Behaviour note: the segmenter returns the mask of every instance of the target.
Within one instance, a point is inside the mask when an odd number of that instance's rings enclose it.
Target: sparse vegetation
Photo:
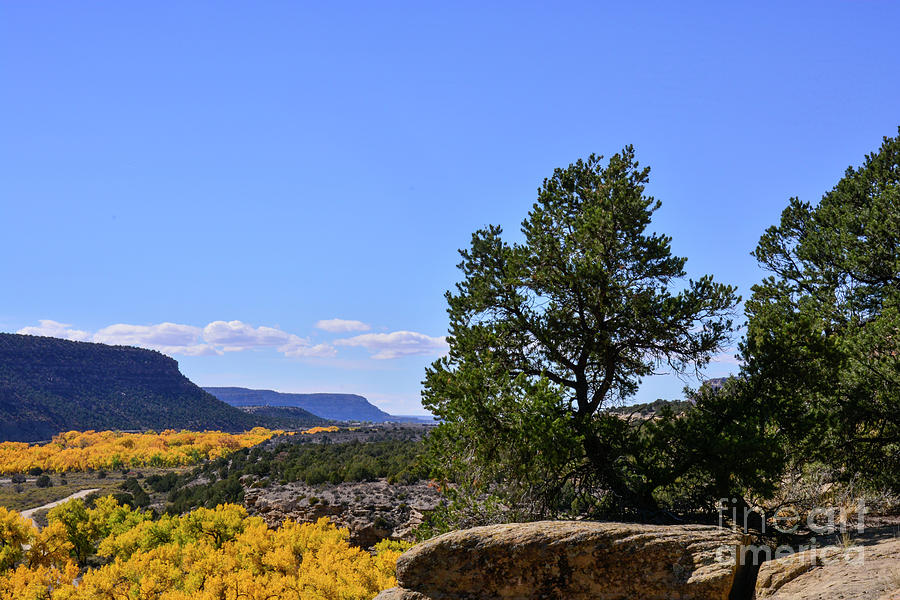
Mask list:
[[[242,502],[244,495],[244,486],[267,485],[272,480],[280,483],[303,482],[311,485],[366,481],[384,478],[392,483],[405,484],[414,483],[428,474],[421,460],[423,445],[417,434],[400,428],[396,431],[378,434],[364,442],[357,440],[335,443],[311,443],[298,439],[237,451],[229,456],[210,461],[180,477],[169,475],[148,478],[147,485],[156,491],[168,491],[168,512],[178,514],[199,506],[212,507],[224,502]],[[326,429],[315,433],[335,433]]]

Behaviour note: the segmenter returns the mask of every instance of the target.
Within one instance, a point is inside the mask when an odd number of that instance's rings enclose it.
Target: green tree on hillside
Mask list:
[[[732,329],[731,315],[738,300],[733,287],[714,282],[710,275],[684,283],[686,259],[671,254],[670,237],[647,231],[660,202],[644,194],[650,168],[640,168],[630,145],[605,163],[596,155],[555,171],[539,190],[537,201],[522,224],[522,242],[510,243],[502,239],[500,227],[492,226],[474,233],[470,249],[461,251],[463,280],[446,295],[450,320],[449,354],[428,368],[423,393],[424,405],[444,421],[430,439],[438,472],[455,480],[466,495],[489,494],[478,510],[492,511],[491,496],[498,510],[516,510],[515,518],[531,518],[557,512],[562,503],[586,501],[654,510],[653,486],[636,474],[629,455],[636,431],[626,421],[603,410],[633,396],[642,378],[660,371],[687,373],[702,366],[727,343]],[[491,514],[472,514],[472,521],[491,520]]]
[[[755,287],[746,308],[750,326],[741,351],[746,365],[744,371],[756,402],[768,410],[772,422],[787,435],[796,460],[819,460],[836,468],[836,472],[846,477],[861,475],[870,483],[900,491],[900,136],[885,139],[878,152],[868,155],[860,168],[851,168],[816,207],[792,197],[779,222],[764,233],[753,255],[772,275]]]

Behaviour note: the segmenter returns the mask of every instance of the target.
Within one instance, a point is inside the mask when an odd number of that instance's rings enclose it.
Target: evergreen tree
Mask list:
[[[772,275],[754,288],[746,307],[749,324],[743,351],[746,378],[751,382],[757,402],[765,406],[778,428],[786,433],[797,460],[821,459],[846,477],[862,474],[873,484],[900,490],[900,137],[885,138],[879,152],[868,155],[860,168],[848,168],[842,180],[815,206],[792,197],[777,226],[768,228],[753,254]]]
[[[522,242],[509,243],[502,238],[501,228],[492,226],[474,233],[470,249],[461,251],[462,281],[446,295],[450,320],[449,354],[428,368],[423,395],[425,406],[443,420],[430,441],[439,472],[459,482],[468,497],[484,492],[494,493],[507,518],[531,518],[555,513],[572,501],[603,499],[619,506],[654,510],[652,490],[635,478],[627,463],[633,430],[626,421],[603,410],[633,396],[642,378],[661,370],[685,374],[703,365],[724,346],[732,329],[731,314],[737,302],[734,289],[705,276],[678,289],[687,259],[671,254],[670,237],[647,231],[660,202],[644,194],[650,168],[640,168],[630,145],[605,163],[595,155],[554,172],[538,191],[538,199],[522,224]],[[471,522],[492,520],[493,516],[475,511]],[[492,510],[490,501],[477,510]]]

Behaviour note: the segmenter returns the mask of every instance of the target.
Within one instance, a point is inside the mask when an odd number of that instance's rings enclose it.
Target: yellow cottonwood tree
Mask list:
[[[147,466],[158,467],[171,467],[195,464],[203,460],[226,456],[239,449],[254,446],[284,431],[255,428],[248,432],[235,434],[212,431],[199,432],[166,430],[162,432],[126,433],[107,431],[73,431],[57,434],[50,443],[32,445],[21,442],[0,442],[0,473],[19,473],[37,467],[47,471],[63,472],[90,469],[112,469]]]
[[[324,518],[315,523],[285,522],[280,528],[270,529],[260,517],[249,517],[242,506],[222,504],[214,509],[199,509],[182,516],[166,516],[151,521],[149,514],[119,506],[113,498],[105,498],[90,509],[76,503],[51,515],[49,527],[39,533],[15,512],[0,513],[2,531],[15,531],[18,544],[9,541],[5,546],[17,547],[0,570],[0,599],[43,600],[362,600],[371,598],[381,590],[395,585],[396,560],[406,545],[396,542],[382,542],[370,553],[348,544],[348,530],[338,528]],[[99,542],[97,560],[107,560],[103,566],[82,571],[80,581],[75,584],[79,571],[67,554],[76,546],[70,539],[72,524],[75,536],[85,535],[91,544]],[[22,552],[22,545],[30,541],[33,545],[27,556]]]

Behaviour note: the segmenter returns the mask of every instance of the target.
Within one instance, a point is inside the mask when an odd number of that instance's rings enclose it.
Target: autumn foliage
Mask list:
[[[171,467],[195,464],[203,460],[226,456],[239,449],[253,446],[285,432],[257,428],[244,433],[232,434],[215,431],[196,432],[167,430],[162,432],[126,433],[107,431],[72,431],[58,434],[49,443],[37,445],[20,442],[0,442],[0,473],[19,473],[37,467],[47,471],[61,472],[90,469],[113,469],[148,466],[155,467]]]
[[[39,532],[16,513],[0,507],[0,597],[21,600],[113,600],[129,598],[145,600],[359,600],[373,597],[378,591],[395,585],[396,560],[404,546],[395,542],[383,542],[371,553],[349,545],[347,530],[337,528],[324,518],[315,523],[286,522],[278,529],[269,529],[260,517],[249,517],[242,506],[225,504],[213,509],[201,508],[182,516],[153,519],[150,513],[135,511],[109,497],[97,501],[95,507],[87,508],[81,500],[73,500],[50,511],[48,527]],[[89,555],[91,564],[104,563],[97,568],[81,569]]]
[[[316,426],[302,432],[304,434],[329,433],[333,433],[339,431],[339,427],[335,426]]]

